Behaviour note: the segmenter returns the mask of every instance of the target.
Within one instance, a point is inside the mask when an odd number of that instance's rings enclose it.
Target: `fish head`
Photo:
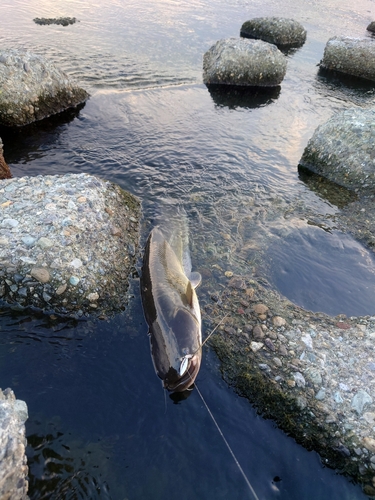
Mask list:
[[[179,371],[172,367],[171,366],[169,370],[165,377],[163,382],[164,386],[168,391],[173,392],[182,392],[186,390],[192,386],[198,374],[200,368],[201,360],[201,348],[199,351],[193,355],[188,355],[181,358],[181,363]]]
[[[170,391],[175,392],[180,392],[185,390],[193,384],[200,368],[201,360],[201,327],[200,322],[192,313],[188,308],[181,307],[176,310],[172,320],[170,321],[171,335],[176,341],[176,350],[174,359],[169,361],[171,361],[171,365],[164,378],[164,387]]]

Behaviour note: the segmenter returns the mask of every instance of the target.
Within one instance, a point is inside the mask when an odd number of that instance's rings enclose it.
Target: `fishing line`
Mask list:
[[[197,391],[210,416],[214,423],[218,431],[234,460],[234,461],[242,475],[245,481],[255,500],[260,500],[256,493],[247,477],[240,464],[229,444],[224,435],[215,418],[212,413],[198,388],[195,382],[195,388]]]

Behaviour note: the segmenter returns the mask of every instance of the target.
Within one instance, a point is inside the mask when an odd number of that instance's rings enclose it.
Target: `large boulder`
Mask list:
[[[371,39],[363,38],[355,38],[342,36],[340,37],[334,37],[329,40],[326,45],[320,67],[326,70],[331,70],[357,77],[375,81],[375,44]]]
[[[287,65],[286,57],[278,50],[276,46],[259,40],[252,40],[240,38],[230,38],[217,41],[204,55],[203,64],[203,80],[205,84],[220,84],[245,86],[266,87],[278,86],[285,76]]]
[[[7,164],[4,159],[3,154],[3,143],[1,137],[0,140],[0,179],[12,178],[10,177],[12,177],[9,166]]]
[[[0,297],[8,303],[24,307],[33,306],[43,310],[73,316],[110,314],[122,310],[126,303],[129,275],[133,269],[138,248],[140,204],[136,198],[116,185],[87,174],[67,174],[67,175],[27,177],[5,180],[0,185]]]
[[[313,172],[323,176],[332,181],[349,189],[361,192],[375,192],[375,110],[369,109],[360,109],[352,108],[337,113],[326,122],[318,127],[309,141],[299,163]]]
[[[22,126],[39,120],[84,103],[88,97],[88,93],[71,80],[68,76],[43,57],[23,50],[13,49],[1,49],[0,54],[0,124],[7,126]]]
[[[27,459],[25,453],[26,442],[25,431],[25,422],[28,417],[28,412],[26,403],[15,398],[14,392],[10,389],[5,389],[3,392],[0,388],[0,496],[1,499],[12,500],[24,500],[28,499],[27,493],[28,487],[27,475],[28,475]]]
[[[243,37],[258,39],[274,44],[281,48],[286,49],[294,47],[299,47],[303,45],[306,39],[306,30],[300,23],[292,19],[276,17],[262,17],[258,18],[254,18],[243,23],[239,34]]]

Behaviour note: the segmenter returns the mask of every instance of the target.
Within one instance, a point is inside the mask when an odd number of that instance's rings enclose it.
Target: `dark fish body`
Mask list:
[[[199,370],[201,361],[201,315],[197,296],[195,290],[200,281],[200,274],[191,272],[191,266],[187,240],[184,236],[183,232],[166,235],[156,226],[151,232],[146,244],[142,270],[141,291],[144,313],[148,324],[151,344],[151,351],[156,373],[163,381],[165,389],[175,392],[180,392],[185,390],[193,384]]]

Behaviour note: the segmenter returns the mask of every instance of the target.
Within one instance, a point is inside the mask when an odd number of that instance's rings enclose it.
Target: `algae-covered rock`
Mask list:
[[[300,163],[304,167],[344,187],[361,192],[375,192],[375,111],[370,109],[358,109],[354,108],[339,112],[317,128],[304,151]]]
[[[276,45],[281,48],[286,48],[299,47],[303,45],[306,39],[306,30],[300,23],[292,19],[279,17],[260,17],[249,20],[243,23],[240,32],[240,36],[263,40]]]
[[[324,52],[323,58],[320,64],[321,68],[328,70],[332,70],[353,76],[370,80],[375,82],[375,44],[371,39],[363,38],[341,37],[332,37],[327,43]]]
[[[205,84],[219,84],[249,86],[267,87],[271,87],[279,85],[285,76],[287,65],[286,57],[278,50],[276,46],[260,40],[252,40],[240,38],[221,39],[204,54],[203,65],[203,80]]]
[[[7,126],[23,126],[82,104],[88,99],[88,93],[74,82],[62,71],[41,55],[37,55],[24,50],[12,49],[2,49],[0,53],[0,124]]]

